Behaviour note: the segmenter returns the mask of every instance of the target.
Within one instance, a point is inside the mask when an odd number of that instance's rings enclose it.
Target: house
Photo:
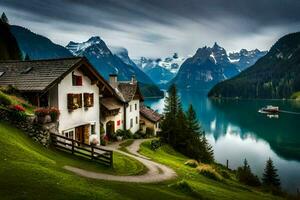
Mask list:
[[[161,131],[160,126],[160,121],[162,117],[160,114],[153,110],[151,108],[144,105],[141,105],[140,108],[140,122],[142,131],[145,133],[147,132],[147,129],[152,132],[156,136],[159,131]]]
[[[58,108],[60,112],[60,116],[58,120],[58,124],[59,133],[69,138],[75,139],[83,143],[89,144],[90,140],[90,136],[96,134],[100,139],[100,106],[99,97],[103,96],[110,97],[115,96],[114,90],[109,85],[85,58],[77,57],[72,58],[44,60],[24,61],[9,61],[0,63],[0,86],[6,86],[11,85],[15,87],[33,104],[39,107],[54,107]]]
[[[132,78],[130,81],[118,81],[116,74],[111,74],[109,78],[109,82],[110,86],[114,89],[116,96],[107,98],[107,97],[101,99],[101,113],[103,113],[101,118],[101,122],[104,128],[105,132],[108,136],[120,129],[121,130],[130,130],[133,134],[140,130],[140,104],[143,100],[143,97],[140,91],[139,85],[134,76]]]

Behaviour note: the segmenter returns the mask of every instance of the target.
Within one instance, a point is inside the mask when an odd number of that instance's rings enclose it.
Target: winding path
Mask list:
[[[125,176],[111,175],[103,173],[99,173],[85,170],[70,166],[64,166],[64,169],[68,170],[81,176],[94,179],[106,180],[117,181],[127,182],[146,183],[159,182],[169,180],[177,177],[177,175],[175,171],[168,167],[164,165],[157,163],[142,155],[138,153],[141,144],[148,139],[139,139],[134,141],[131,145],[126,148],[131,154],[118,150],[120,142],[106,147],[106,148],[125,155],[129,157],[133,158],[144,164],[148,169],[147,173],[140,175]]]

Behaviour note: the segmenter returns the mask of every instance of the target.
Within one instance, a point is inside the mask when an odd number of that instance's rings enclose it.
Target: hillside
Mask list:
[[[300,48],[300,32],[289,34],[279,39],[265,56],[260,59],[252,66],[233,78],[217,84],[208,94],[211,97],[223,97],[258,98],[270,98],[274,99],[283,98],[291,98],[292,94],[300,90]]]
[[[11,30],[17,41],[23,53],[28,55],[30,59],[34,60],[41,59],[46,59],[63,58],[72,57],[72,55],[67,49],[62,46],[58,45],[54,43],[49,39],[41,35],[31,32],[30,30],[20,26],[12,25]]]
[[[11,32],[10,25],[5,22],[2,21],[2,19],[0,19],[0,60],[18,60],[22,59],[22,55],[19,47],[15,37],[14,36]]]

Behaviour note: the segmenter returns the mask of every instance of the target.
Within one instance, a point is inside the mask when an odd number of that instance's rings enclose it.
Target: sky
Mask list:
[[[239,50],[243,48],[252,49],[268,50],[279,38],[288,33],[300,31],[300,0],[294,0],[83,0],[0,0],[0,11],[5,12],[11,24],[19,25],[27,28],[36,33],[46,36],[54,42],[66,46],[69,41],[82,42],[93,36],[99,36],[110,46],[121,46],[128,49],[130,57],[137,58],[142,56],[156,58],[169,56],[176,52],[181,56],[193,55],[198,48],[205,46],[211,46],[216,42],[230,52]]]

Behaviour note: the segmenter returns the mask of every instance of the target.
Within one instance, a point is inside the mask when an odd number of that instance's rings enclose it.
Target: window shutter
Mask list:
[[[93,107],[94,105],[94,96],[92,92],[90,95],[91,101],[91,105],[89,106]]]
[[[73,94],[69,93],[68,95],[67,93],[67,106],[69,110],[72,110],[74,106],[73,103]]]
[[[84,107],[88,107],[89,106],[88,103],[89,94],[88,93],[84,93]]]
[[[82,108],[82,94],[80,93],[81,94],[77,94],[78,98],[79,106],[79,108]]]

